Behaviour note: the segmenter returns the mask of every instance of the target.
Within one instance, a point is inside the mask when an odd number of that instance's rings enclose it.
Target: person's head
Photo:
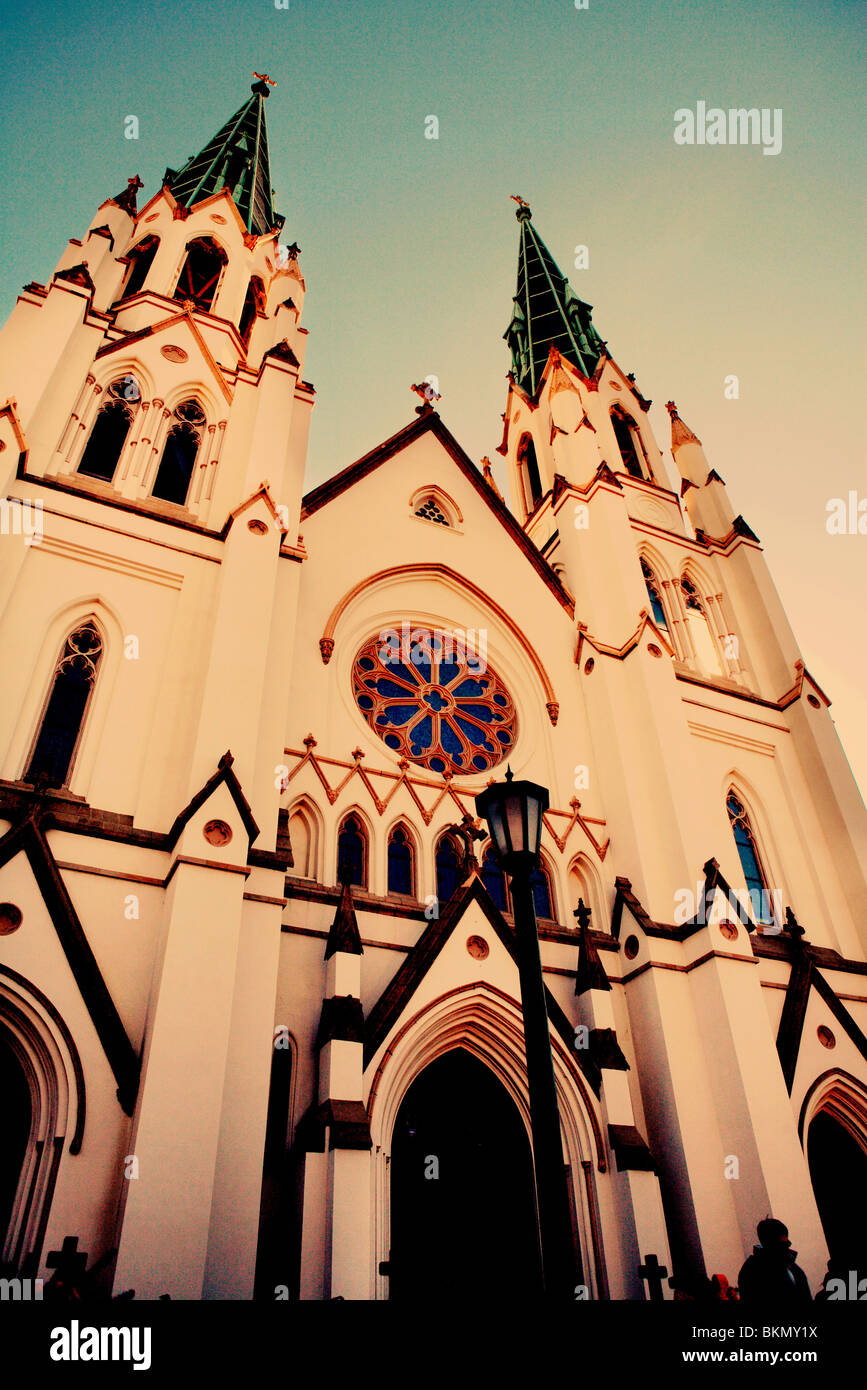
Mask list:
[[[757,1226],[757,1234],[761,1245],[765,1248],[788,1248],[791,1243],[788,1237],[788,1229],[781,1221],[768,1217],[759,1222]]]

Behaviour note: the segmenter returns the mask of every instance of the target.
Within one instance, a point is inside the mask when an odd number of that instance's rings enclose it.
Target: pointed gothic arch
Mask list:
[[[459,529],[463,523],[463,514],[454,499],[441,487],[435,484],[427,484],[413,492],[409,502],[410,511],[415,516],[450,529]]]
[[[66,636],[57,659],[23,777],[26,782],[59,788],[67,785],[79,746],[104,650],[103,635],[95,619],[90,617],[74,627]]]
[[[847,1269],[856,1269],[861,1278],[867,1276],[867,1223],[863,1200],[864,1187],[867,1182],[867,1084],[842,1069],[829,1069],[813,1082],[803,1101],[799,1118],[799,1134],[831,1259],[846,1280]]]
[[[650,472],[639,428],[633,417],[619,404],[615,404],[609,413],[623,468],[631,476],[644,480]]]
[[[387,1278],[382,1272],[382,1263],[388,1260],[391,1241],[389,1175],[395,1123],[403,1096],[429,1063],[455,1047],[463,1048],[488,1066],[513,1100],[529,1135],[530,1119],[521,1009],[518,1003],[492,984],[480,980],[444,993],[410,1017],[384,1045],[371,1084],[368,1101],[374,1170],[374,1245],[375,1297],[388,1298]],[[603,1174],[607,1167],[601,1125],[587,1084],[557,1037],[551,1038],[565,1161],[567,1166],[577,1248],[591,1298],[606,1297],[607,1287],[595,1190],[594,1170]]]
[[[290,876],[320,881],[320,858],[322,842],[322,818],[314,802],[306,795],[297,800],[289,809],[287,825],[294,865],[286,870]]]
[[[153,262],[161,240],[156,235],[148,235],[127,253],[127,271],[117,303],[122,303],[131,298],[142,289]]]
[[[516,456],[516,460],[523,494],[525,510],[528,517],[536,509],[544,494],[543,486],[534,442],[530,433],[526,432],[519,441]]]
[[[224,270],[228,262],[227,251],[211,236],[201,236],[190,241],[185,248],[185,253],[172,298],[182,302],[190,301],[199,312],[212,312]]]
[[[565,925],[577,930],[578,923],[574,915],[580,898],[591,911],[591,926],[593,930],[610,932],[610,915],[606,910],[605,897],[599,876],[588,856],[581,852],[571,860],[568,871],[569,897],[568,916]]]
[[[459,842],[451,831],[445,829],[437,840],[435,850],[436,895],[440,903],[445,903],[455,894],[461,883],[461,850]]]
[[[0,965],[0,1046],[4,1051],[4,1070],[17,1073],[18,1131],[19,1154],[5,1154],[10,1161],[3,1165],[6,1191],[0,1239],[0,1265],[5,1271],[32,1278],[38,1269],[53,1195],[64,1146],[70,1134],[68,1153],[74,1156],[80,1152],[85,1122],[85,1084],[80,1059],[69,1029],[47,997],[14,970]],[[9,1144],[9,1129],[0,1132],[0,1145]]]
[[[340,822],[337,838],[337,851],[335,869],[335,882],[341,864],[346,863],[351,871],[350,883],[366,891],[370,886],[370,866],[371,834],[367,820],[358,807],[353,807],[345,813]]]
[[[205,413],[196,398],[191,395],[177,406],[170,421],[151,492],[151,496],[182,506],[186,504],[199,450],[205,435],[206,425]]]
[[[709,610],[707,595],[708,589],[699,572],[690,564],[685,567],[681,574],[679,586],[684,615],[686,639],[691,649],[691,655],[700,667],[709,675],[727,676],[726,668],[717,637],[715,636]]]
[[[257,317],[264,316],[266,300],[266,291],[262,279],[257,276],[252,276],[249,282],[239,322],[238,332],[245,349],[249,349],[253,327]]]
[[[762,925],[782,926],[780,905],[775,909],[775,889],[779,890],[780,882],[774,871],[776,857],[770,850],[767,822],[758,797],[740,775],[733,773],[725,781],[725,809],[743,877],[756,922]]]
[[[418,849],[415,837],[407,821],[400,817],[389,829],[386,841],[386,887],[388,894],[395,894],[403,896],[418,897]]]
[[[116,375],[106,388],[102,402],[93,421],[76,470],[78,474],[108,482],[112,482],[136,415],[141,406],[142,397],[140,385],[131,373]]]

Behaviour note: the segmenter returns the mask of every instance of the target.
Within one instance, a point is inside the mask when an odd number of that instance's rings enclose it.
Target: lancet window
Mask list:
[[[196,401],[188,400],[179,405],[174,412],[173,421],[168,433],[152,491],[153,496],[181,505],[186,502],[194,466],[204,432],[205,420],[204,414]]]
[[[366,831],[359,817],[351,813],[343,820],[338,837],[338,866],[345,865],[349,870],[349,883],[364,888],[368,887],[368,844]]]
[[[51,788],[65,786],[79,740],[103,651],[102,638],[94,623],[89,621],[79,626],[67,637],[53,676],[51,688],[24,779],[32,784],[41,779]]]
[[[764,872],[755,837],[746,809],[734,791],[730,791],[725,804],[732,827],[744,877],[756,921],[763,924],[774,922],[768,882]]]
[[[114,382],[107,388],[105,401],[96,418],[77,470],[81,474],[111,482],[128,436],[136,410],[142,401],[138,384],[132,376],[128,375]]]
[[[388,871],[388,893],[412,896],[414,892],[414,855],[413,844],[407,831],[401,826],[396,826],[390,834],[387,849]]]

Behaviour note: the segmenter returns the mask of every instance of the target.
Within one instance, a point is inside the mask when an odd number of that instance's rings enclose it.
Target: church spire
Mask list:
[[[251,87],[251,97],[223,126],[200,153],[191,157],[180,171],[166,170],[164,181],[179,204],[189,207],[225,187],[231,194],[241,218],[250,233],[260,236],[283,226],[284,219],[274,213],[271,198],[271,180],[265,114],[265,101],[269,94],[270,78],[255,73],[258,80]]]
[[[552,345],[587,377],[591,377],[605,346],[591,322],[591,307],[577,297],[533,226],[531,209],[523,199],[516,198],[520,235],[517,287],[511,321],[504,335],[512,352],[512,372],[518,386],[530,396],[535,395]]]

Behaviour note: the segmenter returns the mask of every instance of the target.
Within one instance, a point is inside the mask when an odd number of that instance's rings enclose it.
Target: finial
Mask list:
[[[510,198],[518,204],[516,211],[516,216],[519,221],[530,220],[532,216],[530,205],[524,198],[519,195],[510,195]]]
[[[805,930],[798,921],[791,907],[787,906],[785,913],[785,928],[795,944],[801,945],[801,939],[806,935]]]
[[[421,407],[417,407],[417,413],[422,414],[431,413],[434,403],[442,398],[439,389],[439,381],[435,375],[430,374],[420,383],[411,385],[411,390],[421,397],[424,403]]]
[[[348,860],[344,859],[339,862],[337,873],[338,882],[346,889],[352,885],[353,869]]]
[[[677,408],[674,401],[670,400],[665,403],[666,408],[673,420],[677,415]]]
[[[505,776],[505,780],[510,783],[513,779],[514,775],[512,772],[510,765],[508,765],[507,770]]]
[[[254,70],[253,75],[258,79],[257,83],[251,85],[251,91],[261,95],[266,98],[270,95],[269,90],[269,86],[275,86],[277,82],[268,75],[259,73]]]

